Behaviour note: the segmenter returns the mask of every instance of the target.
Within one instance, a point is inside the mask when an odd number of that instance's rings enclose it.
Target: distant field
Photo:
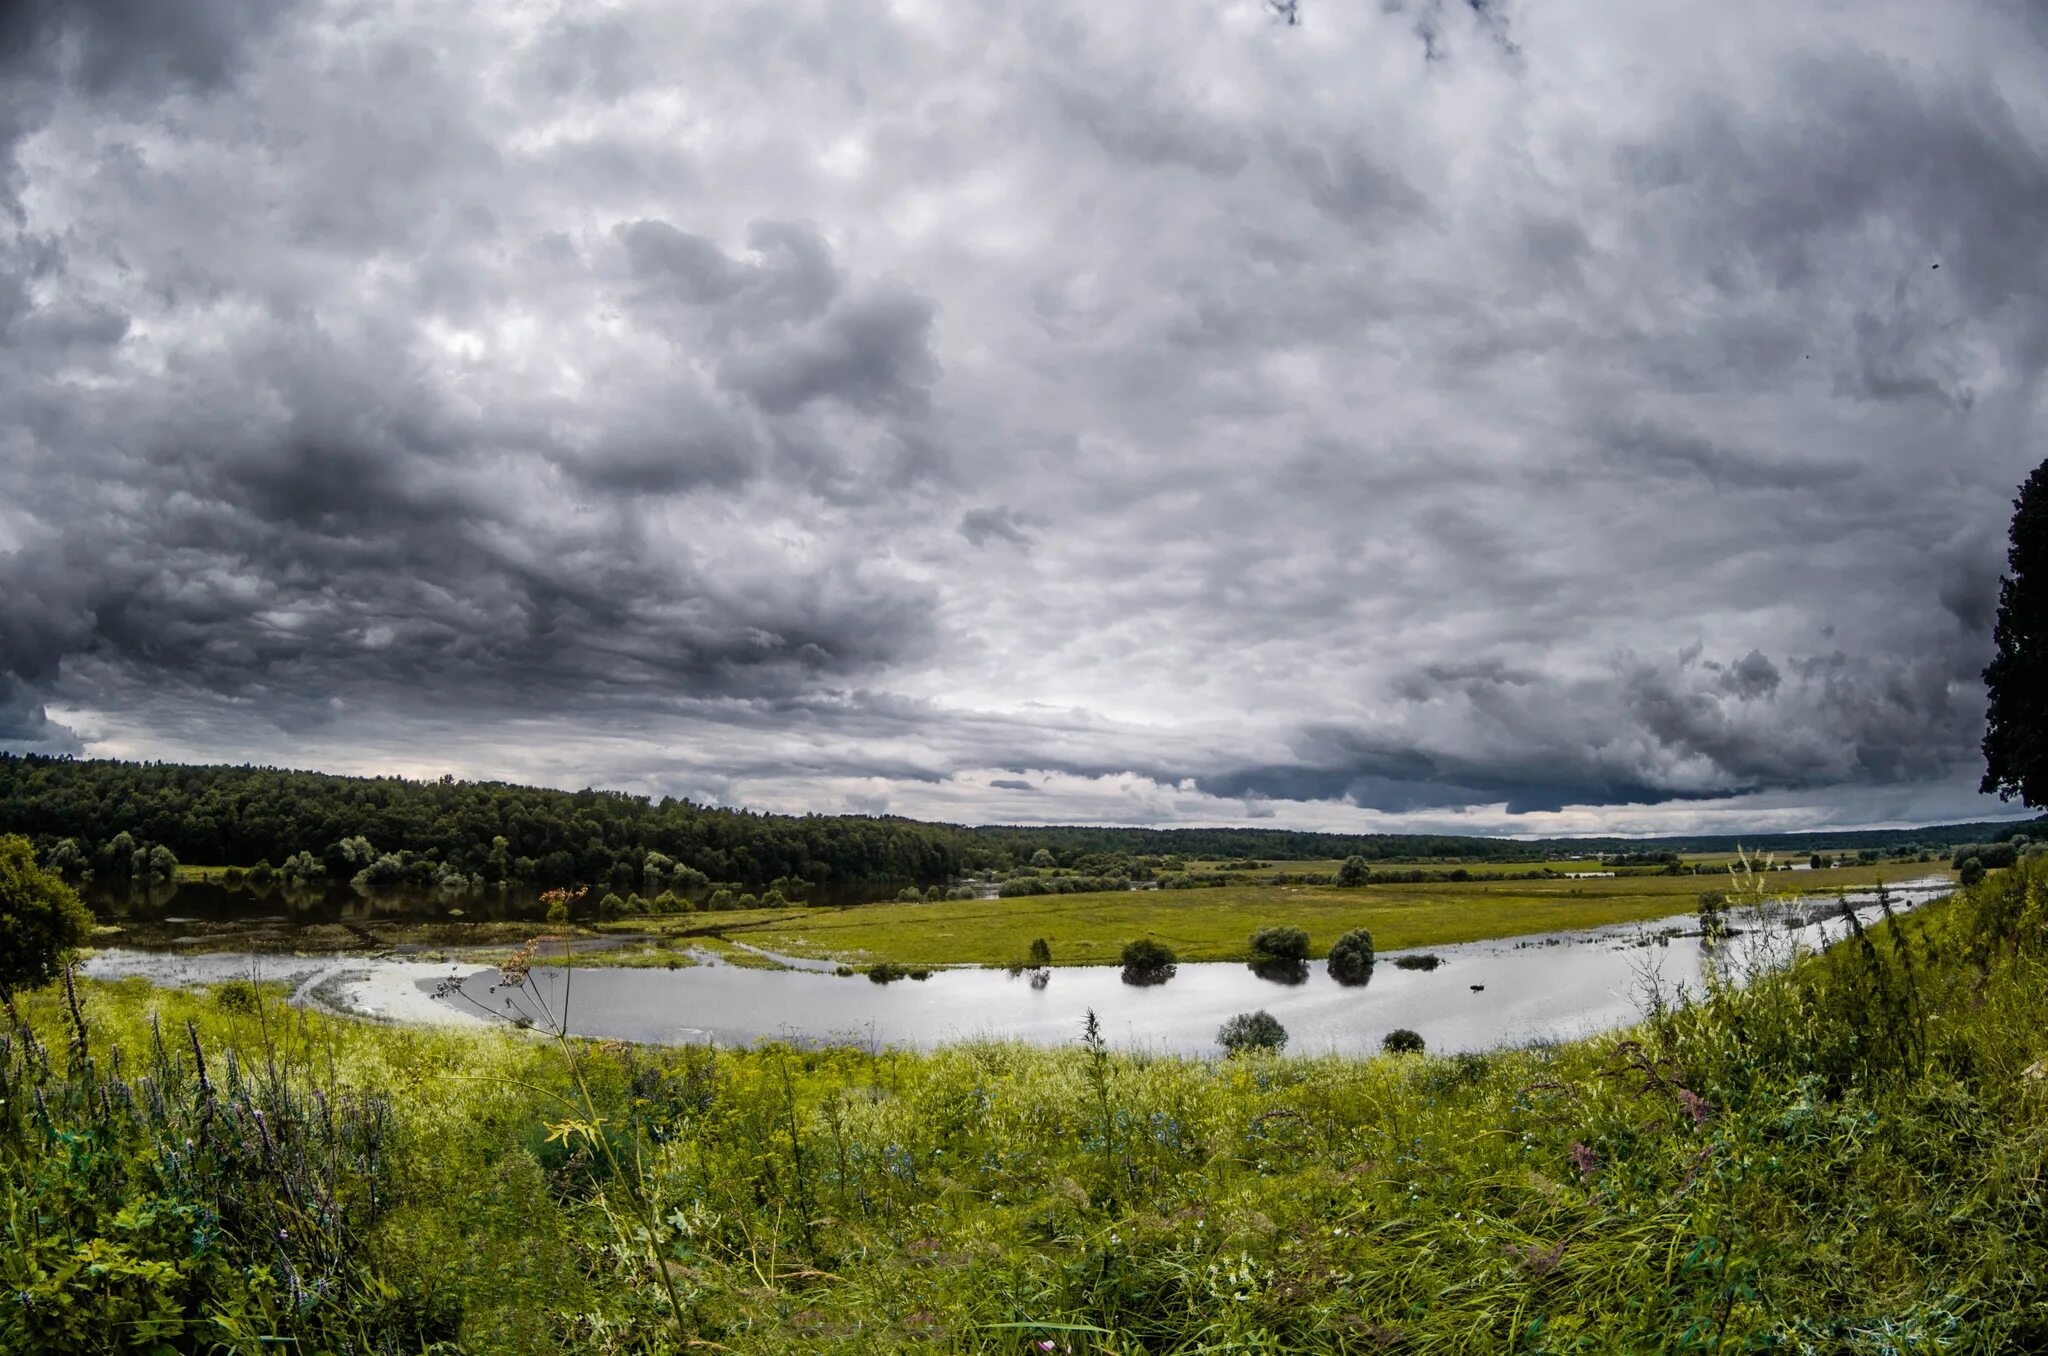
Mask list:
[[[760,910],[651,919],[652,927],[665,930],[718,929],[768,949],[859,963],[888,959],[910,964],[1005,964],[1025,958],[1033,938],[1047,938],[1056,964],[1112,963],[1126,941],[1146,935],[1164,941],[1186,960],[1247,959],[1249,933],[1262,925],[1284,923],[1306,928],[1317,956],[1351,927],[1368,926],[1382,951],[1652,919],[1686,911],[1714,878],[1652,875],[1595,880],[1438,882],[1378,885],[1355,890],[1294,886],[1232,886],[1193,890],[1120,892],[913,904],[887,903],[840,909]],[[1890,864],[1783,875],[1784,887],[1809,892],[1934,874],[1938,867]]]
[[[1596,871],[1605,869],[1597,861],[1586,859],[1540,859],[1521,861],[1444,861],[1440,860],[1374,861],[1369,864],[1373,872],[1400,872],[1414,870],[1445,872],[1462,869],[1473,875],[1520,874],[1547,868],[1562,873],[1576,871]],[[1265,862],[1264,866],[1251,870],[1254,876],[1280,872],[1290,874],[1334,874],[1342,865],[1341,859],[1315,859],[1301,860],[1257,859]],[[1244,869],[1239,862],[1189,859],[1188,869],[1193,872],[1240,871]],[[1662,868],[1635,868],[1652,871]]]
[[[1548,869],[1560,874],[1615,869],[1628,873],[1655,874],[1664,868],[1656,866],[1609,868],[1590,858],[1547,858],[1511,861],[1465,861],[1425,860],[1372,861],[1369,866],[1377,873],[1417,870],[1445,872],[1462,869],[1473,875],[1513,875]],[[1308,859],[1300,860],[1260,859],[1265,865],[1250,872],[1254,875],[1282,872],[1290,874],[1334,874],[1342,864],[1341,859]],[[1686,865],[1725,868],[1737,860],[1733,852],[1680,853]],[[1243,871],[1241,863],[1226,860],[1187,859],[1190,872]],[[1807,862],[1808,854],[1764,854],[1780,865]],[[1910,869],[1921,863],[1890,863],[1894,871]]]

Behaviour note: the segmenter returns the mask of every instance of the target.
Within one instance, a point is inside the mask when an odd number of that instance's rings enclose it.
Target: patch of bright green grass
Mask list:
[[[1359,888],[1247,885],[1194,890],[1136,891],[910,904],[884,903],[837,909],[750,911],[692,917],[691,927],[723,927],[755,944],[792,955],[924,965],[963,963],[1002,965],[1025,958],[1035,937],[1049,940],[1055,964],[1111,964],[1126,941],[1146,935],[1164,941],[1186,961],[1248,959],[1250,932],[1273,923],[1306,928],[1316,956],[1352,927],[1368,927],[1381,951],[1649,920],[1689,912],[1701,892],[1726,886],[1726,877],[1649,875],[1585,880],[1485,880],[1371,885]],[[1893,865],[1771,875],[1772,884],[1816,892],[1934,873],[1930,868],[1903,872]]]

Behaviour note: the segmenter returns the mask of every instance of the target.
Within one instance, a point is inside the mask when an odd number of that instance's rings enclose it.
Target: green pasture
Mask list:
[[[1151,890],[924,903],[879,903],[846,908],[757,910],[630,921],[617,926],[686,933],[724,932],[770,950],[861,963],[889,960],[915,965],[969,964],[1002,965],[1024,959],[1035,937],[1049,941],[1056,965],[1113,962],[1126,941],[1145,935],[1165,942],[1184,960],[1237,960],[1249,957],[1248,935],[1261,925],[1290,924],[1308,930],[1316,956],[1350,928],[1369,927],[1380,950],[1393,950],[1647,920],[1690,911],[1702,891],[1726,886],[1725,877],[1648,875],[1586,880],[1484,880],[1371,885],[1361,888],[1249,885],[1187,890]],[[1934,874],[1938,867],[1904,870],[1895,864],[1769,875],[1772,887],[1815,892]]]

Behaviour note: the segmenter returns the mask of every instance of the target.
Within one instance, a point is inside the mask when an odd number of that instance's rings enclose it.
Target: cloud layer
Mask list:
[[[589,781],[783,809],[865,809],[956,818],[1569,830],[1879,822],[1992,813],[1973,788],[1992,606],[2012,488],[2041,457],[2048,265],[2028,226],[2048,213],[2048,28],[2028,6],[1879,4],[1839,13],[1740,5],[1304,4],[1293,28],[1251,0],[1117,8],[1059,3],[525,6],[99,2],[0,13],[0,541],[0,746]]]

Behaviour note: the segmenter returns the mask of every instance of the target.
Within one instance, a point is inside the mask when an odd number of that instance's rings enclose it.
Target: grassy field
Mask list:
[[[1518,874],[1547,869],[1561,873],[1605,869],[1595,860],[1545,859],[1518,861],[1464,861],[1431,859],[1374,861],[1369,866],[1376,872],[1421,870],[1440,873],[1463,869],[1474,875]],[[1267,875],[1277,872],[1292,874],[1334,874],[1342,865],[1342,859],[1262,859],[1267,865],[1252,871],[1252,875]],[[1200,873],[1243,869],[1229,860],[1190,860],[1187,870]]]
[[[1376,861],[1369,863],[1373,871],[1382,873],[1415,870],[1443,873],[1461,869],[1475,876],[1513,875],[1545,870],[1563,873],[1614,870],[1628,874],[1657,874],[1663,869],[1657,866],[1606,867],[1594,858],[1554,858],[1550,859],[1506,861],[1412,860]],[[1307,859],[1299,860],[1264,859],[1267,865],[1247,873],[1256,876],[1280,872],[1290,874],[1334,874],[1342,865],[1341,859]],[[1679,854],[1686,865],[1725,869],[1738,861],[1733,852],[1696,852]],[[1187,870],[1202,873],[1243,869],[1237,864],[1227,860],[1190,859]],[[1939,863],[1889,863],[1894,871],[1913,871],[1923,864],[1930,870],[1947,861],[1943,857]],[[1776,861],[1806,863],[1806,855],[1777,854]]]
[[[887,903],[840,909],[759,910],[631,921],[620,926],[687,931],[722,930],[770,950],[863,963],[887,959],[915,965],[970,963],[1000,965],[1023,959],[1035,937],[1049,941],[1056,965],[1113,963],[1125,942],[1145,935],[1166,942],[1186,961],[1247,959],[1249,934],[1262,925],[1284,923],[1306,928],[1317,956],[1349,928],[1368,927],[1381,951],[1652,919],[1689,911],[1702,891],[1727,884],[1723,878],[1651,875],[1594,880],[1437,882],[1375,885],[1360,889],[1288,886],[1229,886],[1195,890],[1139,891],[913,904]],[[1772,883],[1815,892],[1937,873],[1939,868],[1890,865],[1772,875]]]
[[[323,1020],[248,991],[176,994],[132,982],[19,994],[0,1062],[0,1351],[490,1353],[961,1353],[1135,1356],[1513,1352],[2015,1352],[2048,1350],[2048,1087],[2038,1001],[2048,986],[2048,868],[2033,868],[1741,990],[1722,990],[1633,1030],[1553,1047],[1445,1057],[1164,1059],[1072,1046],[967,1045],[923,1056],[852,1049],[663,1050]]]

